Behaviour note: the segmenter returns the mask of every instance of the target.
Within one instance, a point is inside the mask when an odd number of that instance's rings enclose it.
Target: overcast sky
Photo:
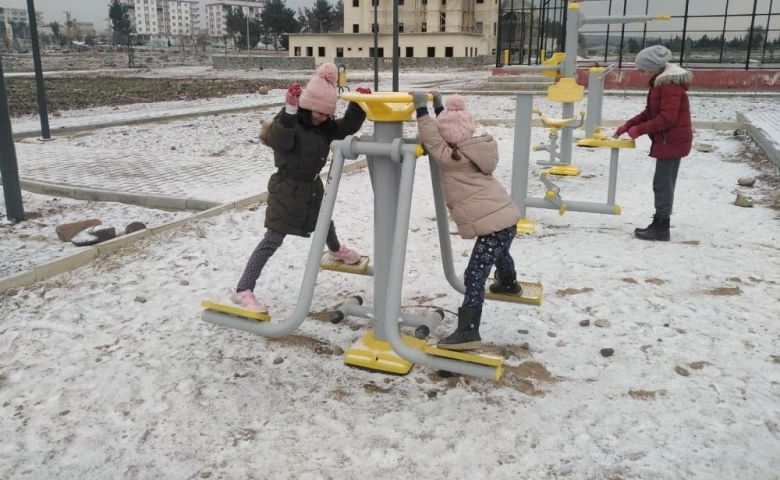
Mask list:
[[[43,12],[45,24],[55,20],[63,24],[65,17],[63,11],[68,10],[77,20],[94,22],[97,29],[101,30],[107,26],[106,20],[109,0],[34,0],[36,9]],[[683,15],[685,11],[685,0],[629,0],[627,14],[644,14],[646,5],[649,5],[649,14],[667,13],[673,15]],[[725,10],[726,0],[690,0],[688,12],[692,15],[710,14],[721,15]],[[709,30],[719,32],[723,27],[723,18],[702,18],[689,20],[688,30],[703,32]],[[607,15],[610,2],[606,0],[583,0],[583,12],[589,15]],[[682,32],[682,20],[676,20],[671,22],[653,22],[647,26],[649,31]],[[751,14],[753,2],[746,0],[730,0],[729,5],[729,14]],[[749,18],[740,18],[735,16],[728,20],[726,30],[745,31],[749,25]],[[26,8],[27,0],[0,0],[0,6]],[[298,7],[314,5],[314,0],[287,0],[287,5],[297,11]],[[757,12],[766,14],[769,8],[770,0],[758,0]],[[613,0],[613,15],[622,15],[623,0]],[[205,4],[216,0],[201,0],[202,25],[205,25]],[[776,15],[769,28],[780,29],[780,15]],[[639,24],[629,24],[626,31],[640,31],[644,28]],[[780,13],[780,1],[775,0],[772,5],[773,13]],[[604,26],[586,26],[585,31],[602,30]],[[767,18],[765,14],[756,24],[766,26]],[[380,7],[388,4],[388,0],[380,0]],[[612,25],[612,31],[621,27]],[[370,4],[369,0],[365,0],[365,4]],[[700,35],[691,34],[695,37]]]

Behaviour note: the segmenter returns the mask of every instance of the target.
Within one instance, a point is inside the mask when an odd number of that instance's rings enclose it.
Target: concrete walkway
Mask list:
[[[754,111],[746,113],[737,113],[737,118],[745,127],[750,135],[776,165],[780,166],[780,112],[776,111]]]

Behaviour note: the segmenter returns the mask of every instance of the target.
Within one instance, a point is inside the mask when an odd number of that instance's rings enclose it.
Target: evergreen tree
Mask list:
[[[291,33],[296,33],[300,31],[300,24],[295,18],[295,11],[287,7],[284,0],[269,0],[266,4],[260,16],[261,30],[263,35],[269,37],[276,50],[280,48],[287,49],[289,44],[289,40],[286,34]]]
[[[115,38],[122,41],[129,46],[130,44],[131,23],[129,18],[128,9],[126,5],[121,4],[119,0],[114,0],[109,6],[109,17],[111,28],[115,35]]]

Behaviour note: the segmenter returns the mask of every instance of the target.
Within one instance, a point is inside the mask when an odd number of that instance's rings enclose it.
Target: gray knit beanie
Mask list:
[[[654,45],[644,49],[637,54],[635,61],[635,65],[638,70],[649,72],[655,72],[663,69],[667,63],[672,60],[672,54],[669,49],[661,45]]]

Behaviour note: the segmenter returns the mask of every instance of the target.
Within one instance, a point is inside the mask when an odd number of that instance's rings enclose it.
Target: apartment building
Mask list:
[[[126,0],[123,4],[127,6],[130,19],[137,35],[148,37],[149,41],[153,42],[178,36],[190,36],[198,33],[200,29],[199,1],[195,0]]]
[[[398,0],[399,57],[469,57],[495,53],[499,0]],[[330,61],[335,57],[374,57],[374,35],[372,26],[376,8],[378,45],[377,57],[392,57],[393,23],[393,0],[344,0],[344,32],[339,34],[293,34],[289,36],[290,56],[314,56],[317,64]]]
[[[214,40],[222,39],[227,34],[226,21],[226,17],[229,12],[234,9],[238,9],[242,10],[245,16],[258,19],[266,4],[266,0],[224,0],[206,4],[207,25],[208,35]]]
[[[9,25],[12,22],[22,22],[29,25],[29,17],[27,9],[3,7],[3,11],[0,11],[0,22],[4,22]],[[36,22],[40,27],[44,22],[44,17],[42,12],[36,9]]]

